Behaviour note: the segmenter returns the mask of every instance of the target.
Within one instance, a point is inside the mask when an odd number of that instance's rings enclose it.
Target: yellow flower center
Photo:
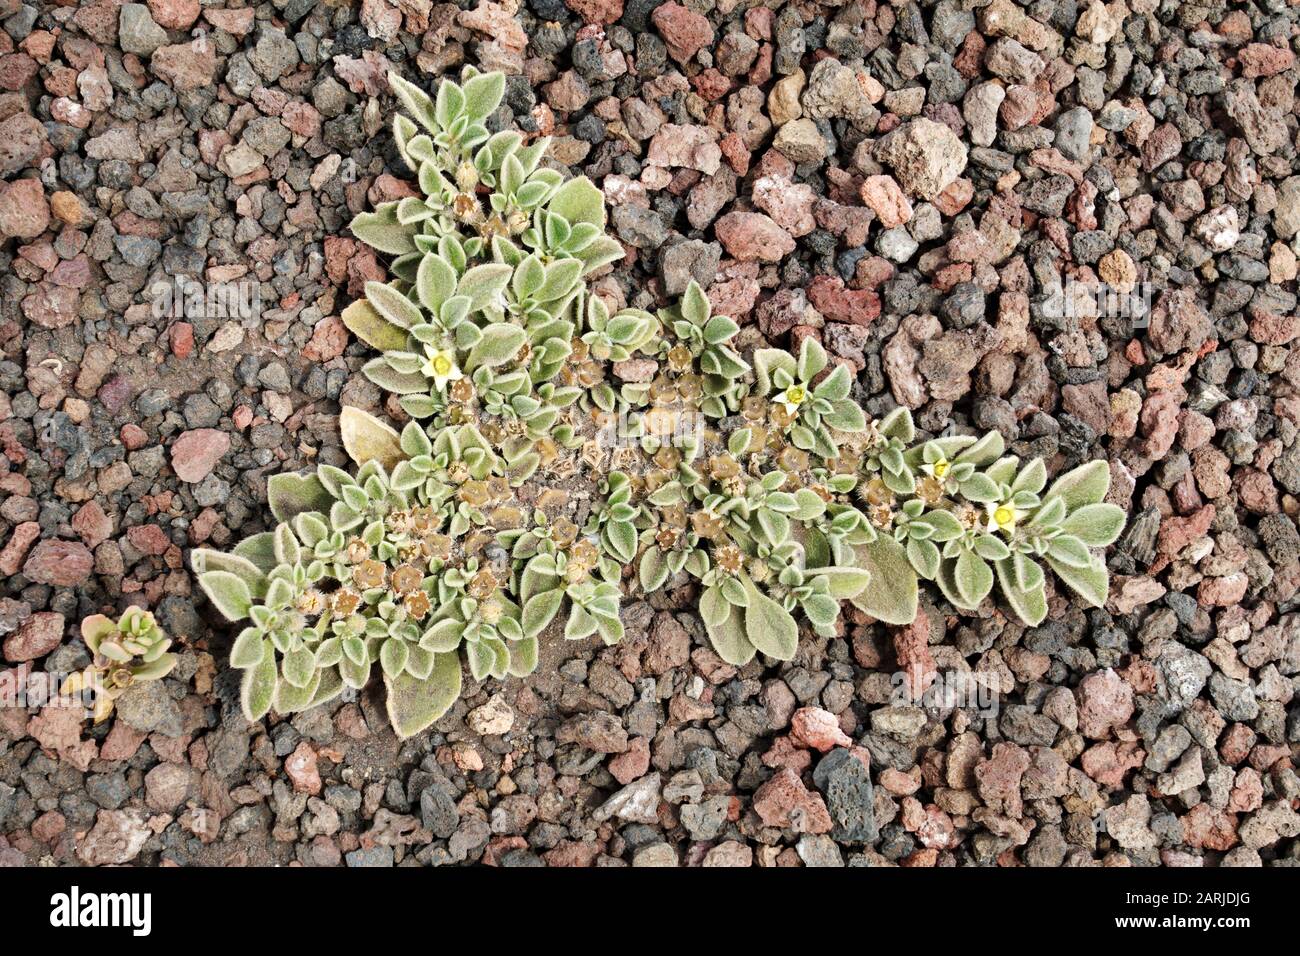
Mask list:
[[[994,513],[994,519],[1000,527],[1005,527],[1014,521],[1014,512],[1009,506],[999,506]]]
[[[804,388],[800,386],[792,386],[786,390],[786,401],[792,404],[800,404],[806,398],[806,392]]]
[[[945,460],[940,460],[933,465],[933,476],[937,478],[943,478],[946,474],[949,468],[949,463]]]
[[[440,354],[433,359],[432,367],[437,375],[446,375],[451,371],[452,363],[448,357]]]

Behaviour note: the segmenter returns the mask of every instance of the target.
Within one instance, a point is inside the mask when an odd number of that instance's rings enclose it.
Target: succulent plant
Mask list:
[[[547,140],[488,130],[504,89],[503,77],[469,70],[459,84],[443,79],[434,98],[396,76],[391,85],[410,115],[395,118],[394,137],[422,192],[355,217],[352,233],[392,258],[390,282],[371,282],[341,317],[349,329],[379,353],[362,371],[410,416],[400,431],[357,407],[342,409],[339,428],[355,472],[327,465],[269,479],[267,496],[275,525],[223,553],[196,548],[191,559],[203,591],[227,618],[246,623],[231,651],[231,664],[244,671],[242,705],[249,719],[311,707],[382,673],[393,727],[406,737],[436,721],[461,692],[461,652],[475,681],[528,675],[537,665],[544,631],[613,644],[624,636],[619,612],[624,593],[694,584],[708,637],[722,659],[740,666],[760,654],[787,661],[797,653],[800,618],[822,636],[835,636],[845,599],[881,621],[902,625],[915,618],[919,580],[934,580],[953,606],[970,609],[982,604],[996,581],[1012,610],[1031,625],[1046,615],[1044,563],[1091,604],[1105,601],[1106,570],[1095,550],[1115,540],[1124,512],[1102,502],[1110,473],[1095,461],[1067,474],[1045,491],[1046,467],[1005,456],[1001,436],[944,436],[920,442],[905,408],[869,424],[853,395],[853,375],[810,336],[796,355],[760,348],[749,363],[736,349],[737,327],[693,280],[678,301],[656,311],[615,307],[588,288],[595,271],[622,257],[623,246],[607,235],[604,196],[587,178],[568,179],[546,165]]]
[[[171,642],[158,625],[152,613],[137,607],[128,607],[116,621],[102,614],[93,615],[83,620],[81,626],[82,637],[93,657],[92,663],[81,672],[68,678],[61,689],[64,695],[74,695],[89,691],[94,695],[93,716],[97,724],[112,713],[117,699],[130,688],[144,682],[161,679],[171,672],[177,662],[176,655],[168,652]]]

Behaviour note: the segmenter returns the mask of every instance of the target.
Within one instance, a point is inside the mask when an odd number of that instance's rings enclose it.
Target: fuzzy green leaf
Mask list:
[[[585,222],[593,224],[603,230],[606,223],[606,213],[603,193],[585,176],[570,180],[554,192],[547,206],[549,212],[561,216],[570,226]]]
[[[238,621],[248,616],[252,601],[252,596],[248,585],[242,578],[231,572],[217,570],[199,574],[199,583],[207,596],[220,613],[230,621]]]
[[[463,295],[469,298],[471,311],[480,311],[497,301],[509,282],[513,271],[507,264],[489,263],[472,267],[462,276],[456,290],[456,295]]]
[[[1054,497],[1060,497],[1065,503],[1070,513],[1087,505],[1096,504],[1102,501],[1109,489],[1110,473],[1108,463],[1103,460],[1096,460],[1082,465],[1059,477],[1042,497],[1045,502]]]
[[[402,225],[396,219],[396,203],[387,203],[372,212],[364,212],[353,218],[349,227],[354,236],[379,251],[391,255],[397,256],[416,251],[413,237],[417,229],[416,225]]]
[[[1126,514],[1122,508],[1107,502],[1082,506],[1073,511],[1060,525],[1062,531],[1066,534],[1075,536],[1089,547],[1104,547],[1113,543],[1122,532],[1126,521]]]
[[[492,114],[500,103],[505,90],[505,75],[499,71],[479,75],[466,81],[463,87],[465,113],[471,120],[482,121]]]
[[[466,362],[466,370],[471,371],[482,366],[491,367],[500,365],[514,358],[527,340],[527,333],[522,327],[507,323],[495,323],[485,329],[482,337],[470,352]]]
[[[286,522],[305,512],[326,512],[333,500],[315,474],[282,473],[268,477],[267,489],[268,503],[272,514],[278,522]]]
[[[1040,578],[1034,587],[1022,588],[1017,581],[1012,559],[995,562],[995,569],[1000,588],[1009,605],[1022,622],[1030,626],[1037,626],[1046,618],[1048,611],[1043,583]]]
[[[387,710],[391,724],[399,739],[406,739],[425,729],[447,712],[460,694],[461,684],[461,669],[458,654],[437,654],[429,677],[422,680],[404,672],[394,677],[385,674],[384,680],[387,691]]]
[[[771,394],[775,388],[774,376],[779,371],[783,371],[793,379],[796,373],[796,359],[783,349],[760,349],[755,351],[753,361],[757,393],[764,396]]]
[[[857,607],[884,623],[899,625],[910,624],[916,617],[918,602],[918,581],[916,573],[908,560],[904,547],[892,539],[882,535],[873,542],[855,546],[859,566],[871,573],[871,585],[851,600]]]
[[[269,712],[276,689],[277,677],[277,670],[274,652],[269,639],[265,639],[262,659],[257,665],[246,670],[241,683],[241,708],[246,719],[251,722],[256,722]]]
[[[423,322],[423,316],[419,307],[393,286],[375,281],[368,281],[365,286],[366,298],[382,318],[404,330]]]
[[[1060,579],[1086,602],[1095,607],[1102,607],[1105,603],[1108,595],[1109,577],[1105,565],[1100,558],[1093,557],[1088,566],[1084,568],[1072,567],[1057,560],[1049,555],[1045,560]]]
[[[953,571],[954,582],[959,593],[968,606],[978,606],[990,592],[993,582],[993,573],[988,563],[972,551],[963,550],[957,557]]]
[[[526,601],[523,608],[521,622],[525,637],[533,637],[540,633],[556,615],[566,594],[563,589],[557,588],[549,591],[544,591],[534,595]]]
[[[798,639],[798,627],[793,617],[778,603],[763,593],[747,578],[744,585],[750,601],[744,611],[746,639],[757,649],[768,656],[778,660],[792,660],[797,649]]]
[[[705,626],[713,649],[725,662],[734,666],[743,666],[755,657],[756,650],[746,635],[743,610],[738,609],[729,612],[728,616],[719,623],[709,624],[706,619]],[[726,605],[725,599],[718,595],[718,599]]]
[[[831,597],[838,599],[852,599],[861,594],[871,582],[871,573],[864,568],[848,567],[823,567],[809,569],[807,573],[811,576],[823,576],[828,579]]]

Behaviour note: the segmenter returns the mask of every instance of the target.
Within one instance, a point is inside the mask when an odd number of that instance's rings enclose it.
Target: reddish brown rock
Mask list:
[[[628,749],[610,760],[608,768],[612,776],[622,785],[626,785],[643,776],[649,768],[650,758],[649,742],[643,737],[630,739]]]
[[[88,579],[93,568],[93,555],[83,543],[51,539],[42,541],[37,545],[23,566],[23,574],[37,583],[59,586],[71,586],[79,584]]]
[[[317,753],[306,740],[302,740],[294,751],[285,761],[285,771],[292,782],[296,791],[313,795],[320,794],[322,783],[317,766]]]
[[[652,14],[652,21],[667,45],[669,54],[680,63],[686,63],[703,47],[713,43],[714,31],[707,17],[692,11],[675,1],[659,5]]]
[[[183,30],[189,28],[199,16],[201,6],[199,0],[148,0],[148,7],[156,23],[164,28],[172,30]]]
[[[891,228],[905,224],[912,218],[913,210],[911,204],[902,189],[894,178],[888,175],[872,175],[864,180],[861,189],[861,197],[865,205],[873,210],[885,228]]]
[[[754,261],[777,262],[794,251],[796,245],[793,238],[767,215],[749,212],[732,212],[718,219],[715,225],[715,231],[720,241],[729,254],[742,261]]]
[[[230,447],[230,436],[223,432],[209,427],[184,432],[174,442],[171,449],[171,461],[176,474],[183,482],[195,483],[204,479]]]
[[[1289,49],[1264,43],[1250,43],[1238,51],[1237,57],[1242,69],[1242,75],[1251,79],[1276,75],[1289,69],[1295,64],[1295,54]]]
[[[871,290],[848,290],[840,278],[826,275],[817,275],[807,289],[808,300],[826,319],[858,326],[867,326],[881,314],[881,303],[879,295]]]
[[[804,746],[824,753],[836,747],[853,747],[853,741],[843,732],[835,715],[819,707],[803,707],[794,713],[792,719],[792,736]]]
[[[50,222],[50,210],[40,180],[28,178],[0,185],[0,237],[33,238],[43,234]]]
[[[821,796],[807,789],[796,772],[787,768],[779,771],[755,792],[753,802],[754,810],[767,826],[792,829],[796,832],[813,833],[825,833],[830,831],[833,825],[830,815]]]
[[[336,316],[329,316],[317,323],[309,340],[302,352],[304,358],[314,362],[326,362],[338,357],[346,349],[349,339],[348,330],[340,318]]]
[[[1087,675],[1080,683],[1076,692],[1079,708],[1079,729],[1084,736],[1093,739],[1105,739],[1112,730],[1125,724],[1134,713],[1133,688],[1111,668]]]
[[[624,8],[624,0],[565,0],[566,6],[580,17],[587,23],[608,25],[613,23],[622,16]]]
[[[5,659],[15,663],[33,660],[44,656],[52,651],[62,643],[65,620],[63,614],[52,612],[36,612],[14,632],[5,639],[3,649]]]
[[[33,521],[20,524],[15,528],[13,533],[0,555],[0,574],[9,575],[16,574],[22,566],[28,552],[32,545],[40,536],[40,527],[38,523]]]

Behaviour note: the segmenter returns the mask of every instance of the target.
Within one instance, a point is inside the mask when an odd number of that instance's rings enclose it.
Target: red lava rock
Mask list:
[[[176,439],[171,448],[171,461],[176,474],[183,481],[193,484],[204,479],[230,447],[230,436],[220,430],[209,428],[202,428],[184,432]]]
[[[303,740],[298,745],[294,752],[286,759],[284,765],[286,773],[292,782],[296,791],[313,795],[320,794],[322,783],[317,767],[317,753],[307,741]]]
[[[854,742],[843,732],[835,715],[823,709],[815,707],[804,707],[796,711],[792,717],[792,735],[800,744],[824,753],[836,747],[850,747]]]
[[[119,436],[128,451],[137,450],[145,445],[149,439],[147,433],[137,425],[133,423],[127,423],[122,428]]]
[[[787,768],[800,775],[812,765],[812,754],[808,749],[795,741],[791,736],[786,735],[777,738],[761,758],[763,765],[777,769]]]
[[[885,228],[891,228],[905,224],[912,218],[913,212],[912,205],[895,179],[888,175],[872,175],[864,180],[861,189],[861,197],[865,205],[873,210]]]
[[[1189,544],[1205,535],[1213,522],[1215,514],[1215,505],[1207,504],[1191,515],[1184,517],[1171,516],[1162,519],[1157,539],[1157,558],[1150,570],[1153,575],[1161,570]]]
[[[340,318],[336,316],[330,316],[323,319],[314,327],[312,335],[302,352],[304,358],[316,362],[325,362],[340,356],[349,343],[349,332]]]
[[[826,275],[819,275],[814,277],[807,290],[808,300],[824,317],[832,321],[847,323],[858,326],[867,326],[881,314],[881,298],[876,292],[868,290],[852,290],[845,288],[843,280],[837,277]]]
[[[1245,595],[1250,581],[1244,572],[1237,572],[1223,577],[1209,577],[1202,580],[1198,590],[1198,600],[1201,605],[1227,607],[1233,606],[1240,602]]]
[[[34,238],[43,234],[50,222],[50,210],[40,180],[28,178],[0,185],[0,237]]]
[[[707,17],[694,12],[674,1],[656,7],[651,18],[668,48],[669,55],[680,63],[686,63],[704,46],[712,44],[714,40],[714,30]]]
[[[88,579],[93,568],[93,556],[84,543],[50,539],[39,542],[23,566],[23,574],[37,583],[61,586],[71,586],[79,584]]]
[[[15,663],[33,660],[43,657],[62,644],[65,620],[63,615],[57,612],[36,612],[14,632],[5,639],[3,649],[5,659]]]
[[[1117,788],[1123,786],[1124,778],[1128,771],[1141,766],[1146,756],[1145,751],[1133,743],[1123,742],[1103,742],[1092,747],[1082,753],[1081,764],[1084,773],[1104,787]]]
[[[194,335],[193,326],[187,322],[177,322],[169,329],[169,342],[171,350],[174,356],[182,360],[186,359],[192,354],[194,346]]]
[[[148,6],[153,18],[158,25],[170,30],[183,30],[189,28],[199,16],[201,6],[199,0],[148,0]]]
[[[44,813],[34,821],[31,826],[32,836],[41,843],[49,845],[59,838],[66,830],[66,819],[63,814],[54,810]]]
[[[195,90],[211,85],[216,69],[215,45],[209,43],[201,45],[187,42],[158,48],[151,56],[150,67],[152,72],[179,92]]]
[[[898,665],[904,673],[911,700],[919,700],[933,682],[937,669],[929,644],[930,625],[925,610],[918,609],[917,616],[911,625],[891,629]]]
[[[921,780],[894,768],[885,768],[880,774],[880,785],[886,789],[889,793],[895,796],[907,796],[915,793],[921,786]]]
[[[105,381],[96,393],[96,397],[110,414],[114,415],[127,405],[135,393],[135,387],[129,379],[121,375],[114,375]]]
[[[1030,765],[1029,755],[1023,748],[1011,743],[999,743],[994,746],[991,756],[977,764],[974,771],[977,789],[982,800],[995,811],[1014,817],[1021,816],[1022,806],[1020,791],[1022,777]]]
[[[664,612],[655,616],[643,660],[644,672],[651,675],[659,675],[686,664],[690,658],[690,636],[683,626],[669,613]]]
[[[1105,739],[1112,730],[1125,724],[1134,713],[1133,688],[1111,668],[1088,674],[1080,683],[1076,692],[1079,708],[1079,729],[1084,736],[1093,739]]]
[[[1285,316],[1273,314],[1260,309],[1251,309],[1250,336],[1256,342],[1267,345],[1287,345],[1300,335],[1300,317],[1294,314]]]
[[[650,751],[648,739],[642,737],[630,739],[628,750],[610,760],[608,768],[612,776],[622,785],[626,785],[643,776],[648,771],[650,760]]]
[[[1276,75],[1289,69],[1295,64],[1295,55],[1291,50],[1264,43],[1250,43],[1237,52],[1237,58],[1242,68],[1242,75],[1251,79]]]
[[[1180,153],[1182,148],[1182,140],[1178,130],[1172,123],[1165,123],[1155,128],[1142,145],[1141,149],[1144,171],[1151,172]]]
[[[111,535],[113,524],[100,505],[92,499],[84,504],[72,517],[71,525],[89,548],[94,549]]]
[[[624,0],[565,0],[566,6],[580,17],[587,23],[606,24],[612,24],[622,16],[624,8]]]
[[[1236,818],[1234,814],[1215,809],[1206,803],[1200,803],[1180,819],[1183,827],[1183,840],[1189,847],[1209,849],[1224,852],[1236,845],[1238,841]]]
[[[16,527],[0,556],[0,574],[9,575],[16,574],[22,566],[28,552],[32,545],[40,536],[40,525],[34,521],[21,523]]]
[[[126,536],[131,545],[144,555],[158,556],[163,555],[172,544],[162,527],[152,524],[145,524],[132,527],[127,529]]]
[[[120,720],[115,720],[113,726],[101,747],[100,758],[107,761],[116,761],[127,760],[134,755],[148,735],[143,732],[130,727]]]
[[[796,772],[790,769],[782,769],[756,791],[753,800],[754,810],[767,826],[792,829],[796,832],[811,833],[825,833],[830,831],[833,825],[829,813],[821,796],[808,790]]]

